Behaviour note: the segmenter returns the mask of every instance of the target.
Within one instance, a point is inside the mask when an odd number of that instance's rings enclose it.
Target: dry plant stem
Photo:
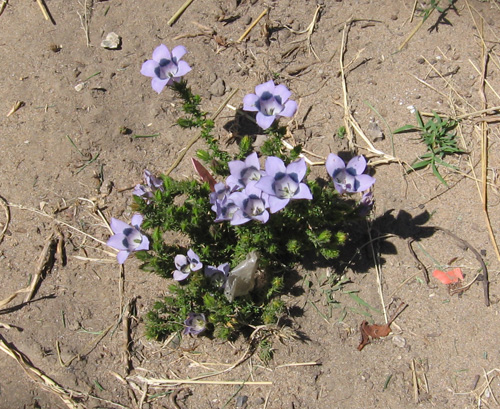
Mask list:
[[[22,205],[9,204],[9,207],[13,207],[18,208],[22,210],[26,210],[52,219],[52,220],[58,224],[60,224],[69,228],[103,245],[107,247],[107,246],[106,242],[102,241],[91,235],[82,231],[67,223],[63,221],[57,219],[53,216],[39,210],[26,207]]]
[[[2,0],[2,2],[0,4],[0,16],[1,16],[8,2],[8,0]]]
[[[240,37],[237,41],[237,43],[241,43],[248,35],[251,31],[259,22],[269,11],[269,9],[265,9],[265,10],[261,12],[261,13],[257,18],[245,31]]]
[[[415,366],[415,361],[413,358],[411,362],[412,380],[413,387],[414,403],[417,404],[418,404],[419,400],[419,389],[418,384],[416,371]]]
[[[408,36],[398,48],[398,51],[401,51],[412,38],[422,26],[426,20],[422,18],[422,19],[415,27],[410,33]],[[434,10],[434,8],[432,8],[427,18],[431,15]]]
[[[138,380],[146,383],[151,386],[160,387],[165,387],[184,384],[197,384],[220,385],[271,385],[274,383],[271,381],[220,381],[200,380],[196,378],[192,379],[173,379],[151,378],[147,378],[139,375],[135,375],[134,378]]]
[[[489,281],[487,268],[482,257],[479,252],[466,241],[448,230],[440,227],[434,227],[438,230],[448,235],[461,244],[463,249],[465,250],[469,249],[474,255],[480,264],[483,273],[482,282],[483,280],[483,285],[484,301],[486,306],[490,306],[489,291]]]
[[[385,323],[388,324],[388,320],[383,293],[382,286],[382,270],[377,256],[374,248],[371,233],[371,229],[368,223],[367,229],[370,241],[370,248],[377,275],[376,274],[378,294],[380,298],[382,309],[383,310]]]
[[[77,354],[72,357],[66,362],[62,361],[60,345],[58,339],[56,342],[56,349],[58,357],[59,362],[62,367],[66,367],[70,366],[73,361],[77,359],[79,360],[90,354],[96,347],[99,343],[109,332],[116,324],[112,324],[107,328],[103,331],[103,333],[98,336],[93,340],[92,340],[85,345],[86,349],[82,354]]]
[[[46,20],[50,20],[50,17],[47,9],[43,1],[44,0],[36,0],[42,12],[44,17]]]
[[[196,135],[196,136],[192,138],[184,148],[175,161],[171,166],[165,173],[166,176],[169,176],[172,171],[178,166],[187,153],[190,148],[200,139],[200,135]],[[215,120],[226,106],[239,89],[233,90],[229,95],[223,102],[215,112],[210,119]]]
[[[132,368],[131,356],[131,352],[132,338],[130,332],[130,323],[132,315],[132,306],[135,302],[135,298],[132,298],[127,304],[125,312],[122,323],[123,327],[124,345],[123,347],[124,351],[124,357],[123,357],[125,368],[126,375],[130,375],[129,374]],[[141,405],[138,407],[142,407]]]
[[[17,361],[17,362],[31,379],[42,388],[56,394],[66,405],[69,409],[85,409],[84,405],[77,402],[72,398],[83,398],[84,395],[75,391],[70,391],[58,384],[38,369],[30,364],[19,351],[9,346],[0,335],[0,350],[1,350]]]
[[[39,257],[37,269],[31,283],[29,288],[29,292],[24,301],[25,303],[31,300],[34,294],[43,275],[49,271],[52,267],[54,263],[54,256],[57,250],[58,239],[55,236],[53,231],[47,238],[43,249]]]
[[[424,278],[427,285],[430,283],[430,280],[428,271],[424,264],[420,261],[415,252],[412,246],[412,243],[416,240],[414,239],[409,239],[408,242],[408,247],[411,254],[416,261],[418,265],[419,269],[423,271]]]
[[[350,20],[344,24],[344,28],[342,34],[341,46],[340,53],[339,64],[340,62],[340,70],[342,82],[343,97],[344,115],[344,122],[349,148],[352,151],[354,147],[354,143],[353,134],[349,121],[350,113],[350,108],[348,102],[346,79],[345,75],[344,66],[344,59],[346,48],[347,39],[347,35],[353,20]]]
[[[175,23],[194,0],[187,0],[178,10],[171,18],[167,23],[170,27],[171,26]]]
[[[7,201],[1,196],[0,197],[0,205],[4,210],[6,220],[5,223],[0,232],[0,245],[2,242],[5,234],[7,230],[10,223],[10,218],[11,220],[9,205]]]

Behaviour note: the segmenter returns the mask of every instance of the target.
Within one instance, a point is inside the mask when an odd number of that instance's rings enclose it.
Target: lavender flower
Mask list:
[[[147,203],[150,203],[155,191],[159,190],[164,192],[163,180],[154,176],[148,170],[144,170],[144,175],[145,185],[140,184],[136,185],[132,195],[143,197]]]
[[[177,281],[182,281],[188,277],[191,272],[201,269],[203,265],[200,261],[198,256],[190,249],[189,249],[186,256],[179,254],[174,258],[175,265],[177,269],[173,273],[173,279]]]
[[[258,125],[264,130],[270,127],[276,118],[281,116],[292,117],[295,113],[297,109],[297,102],[287,99],[291,96],[291,92],[282,84],[275,86],[273,81],[271,80],[263,84],[255,86],[255,94],[249,94],[244,97],[243,104],[243,110],[257,112],[256,119]]]
[[[131,218],[131,225],[129,225],[124,222],[114,218],[111,219],[110,225],[114,235],[109,238],[107,242],[107,245],[120,251],[117,256],[118,263],[123,264],[131,252],[142,250],[149,250],[149,239],[140,232],[139,228],[143,220],[143,215],[137,214]]]
[[[367,192],[363,193],[362,197],[359,203],[359,207],[358,214],[363,217],[367,216],[372,209],[374,204],[374,201],[373,192],[369,191],[365,191]]]
[[[215,222],[218,222],[232,219],[233,214],[237,209],[236,205],[228,198],[231,191],[230,187],[223,183],[217,183],[214,187],[214,192],[210,193],[210,202],[212,205],[211,209],[216,213],[216,217]]]
[[[301,182],[305,175],[307,168],[305,161],[303,158],[293,162],[286,166],[282,160],[276,157],[271,156],[266,159],[265,168],[265,175],[256,183],[256,187],[269,195],[269,203],[271,214],[283,209],[292,199],[312,199],[312,195],[310,189],[306,184]]]
[[[332,153],[327,157],[326,166],[327,171],[332,178],[336,189],[341,195],[346,191],[351,193],[362,192],[370,188],[376,179],[368,175],[362,174],[366,168],[366,159],[361,155],[353,158],[345,165],[344,161],[338,156]]]
[[[267,201],[268,195],[262,192],[263,191],[255,186],[257,182],[253,181],[248,183],[243,191],[232,193],[229,197],[238,208],[234,213],[231,220],[231,225],[240,225],[252,220],[257,220],[263,223],[267,222],[269,218],[269,213],[266,209],[268,206]]]
[[[196,336],[202,333],[206,328],[206,319],[204,314],[189,313],[187,318],[184,322],[185,327],[184,334],[190,334]]]
[[[220,288],[224,288],[226,282],[228,277],[230,268],[229,263],[223,263],[217,267],[213,266],[209,266],[205,267],[205,275],[210,278],[213,283]]]
[[[172,85],[174,81],[177,82],[181,80],[179,79],[191,70],[190,66],[184,61],[179,61],[187,51],[184,46],[176,46],[171,52],[163,43],[153,51],[152,59],[144,62],[141,68],[141,74],[152,78],[152,87],[156,92],[160,93],[166,85]]]
[[[228,162],[229,169],[231,174],[228,177],[226,181],[227,185],[234,189],[235,188],[243,188],[251,181],[258,181],[261,177],[260,165],[257,153],[253,153],[248,155],[245,161],[236,160]]]

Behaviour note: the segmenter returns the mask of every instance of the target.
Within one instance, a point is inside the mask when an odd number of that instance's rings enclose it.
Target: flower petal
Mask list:
[[[271,80],[267,82],[256,86],[255,88],[255,92],[258,97],[260,98],[263,94],[263,93],[268,92],[272,94],[274,94],[275,86],[273,81]]]
[[[298,176],[298,180],[299,182],[303,179],[305,175],[307,170],[307,166],[304,157],[300,159],[295,161],[289,164],[286,168],[286,173],[289,174],[294,173]]]
[[[352,174],[357,175],[361,175],[364,171],[366,167],[366,159],[361,155],[354,157],[348,162],[346,166],[346,170],[354,170],[354,173],[350,172]]]
[[[136,251],[145,250],[149,250],[149,246],[150,244],[149,240],[147,236],[142,235],[142,240],[140,244],[135,250]]]
[[[300,183],[299,186],[299,188],[296,193],[293,197],[293,199],[306,199],[311,200],[313,197],[311,192],[308,186],[304,183]]]
[[[264,176],[256,183],[255,187],[272,196],[275,196],[276,194],[274,190],[274,177],[272,176]]]
[[[279,114],[279,116],[290,117],[291,117],[296,114],[297,108],[297,104],[295,101],[289,100],[284,104],[284,108]]]
[[[332,178],[339,171],[343,169],[345,169],[345,164],[343,160],[337,155],[330,153],[326,161],[326,168],[328,173]]]
[[[264,130],[268,129],[273,123],[276,117],[275,115],[267,116],[263,114],[259,111],[256,116],[256,120],[258,125]]]
[[[176,268],[178,268],[179,269],[188,264],[187,258],[185,255],[179,254],[175,256],[174,261]]]
[[[266,160],[265,165],[266,175],[274,178],[277,173],[286,173],[287,170],[284,163],[280,158],[272,156],[269,156]]]
[[[173,279],[176,281],[182,281],[186,279],[189,275],[191,273],[184,273],[178,270],[175,270],[173,273]]]
[[[184,46],[180,45],[175,47],[174,47],[171,53],[172,58],[175,58],[177,61],[178,62],[187,52],[186,48]]]
[[[128,247],[123,244],[124,240],[126,238],[121,232],[110,237],[106,243],[108,246],[118,250],[128,250]]]
[[[282,209],[289,203],[290,199],[281,199],[275,196],[270,196],[269,199],[270,211],[271,213],[275,213]]]
[[[117,262],[118,260],[119,264],[123,264],[128,257],[130,253],[131,252],[129,252],[125,250],[121,250],[117,255]]]
[[[140,214],[134,214],[132,217],[131,221],[131,225],[137,228],[138,230],[141,225],[143,221],[143,216]]]
[[[151,84],[154,91],[158,92],[156,93],[161,93],[161,92],[168,83],[171,80],[162,80],[156,77],[155,76],[152,80],[152,84]]]
[[[247,111],[256,112],[259,110],[256,106],[257,101],[258,103],[259,98],[257,95],[253,94],[246,94],[243,100],[243,110]]]
[[[111,221],[110,226],[112,230],[115,234],[122,233],[123,233],[124,230],[127,229],[131,228],[131,226],[124,222],[118,219],[114,218],[112,218]]]
[[[157,62],[153,60],[147,60],[147,61],[143,63],[140,72],[141,74],[149,77],[153,77],[153,78],[157,76],[155,71],[158,66],[158,62]]]
[[[171,54],[168,48],[163,44],[159,45],[161,46],[156,47],[153,53],[152,57],[156,62],[160,62],[161,59],[164,59],[171,60]]]
[[[187,62],[183,61],[179,61],[181,62],[178,62],[178,69],[175,75],[177,79],[177,77],[181,77],[185,75],[189,72],[191,71],[191,67],[189,66]]]
[[[374,184],[376,179],[368,175],[362,174],[363,175],[356,176],[355,179],[356,180],[355,185],[355,191],[358,192],[362,192],[368,189]]]
[[[281,104],[284,104],[292,94],[291,92],[285,85],[281,84],[276,86],[273,93],[275,96],[279,96],[281,100]]]

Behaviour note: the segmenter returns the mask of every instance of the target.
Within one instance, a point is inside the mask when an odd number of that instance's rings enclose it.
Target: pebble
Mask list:
[[[120,47],[121,43],[121,37],[117,34],[111,31],[101,43],[101,47],[108,49],[117,49]]]
[[[224,95],[225,91],[225,85],[224,81],[220,78],[217,78],[211,85],[209,89],[209,91],[211,95],[219,97]]]
[[[401,336],[397,335],[395,335],[394,337],[393,335],[392,341],[395,345],[401,348],[404,348],[406,345],[406,339]]]
[[[244,21],[245,26],[246,25],[249,25],[252,21],[252,20],[251,16],[247,16]]]

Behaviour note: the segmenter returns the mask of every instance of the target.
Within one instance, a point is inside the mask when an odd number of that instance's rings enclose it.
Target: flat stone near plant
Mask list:
[[[101,43],[101,47],[108,49],[117,49],[120,47],[121,43],[121,37],[117,34],[111,31]]]

